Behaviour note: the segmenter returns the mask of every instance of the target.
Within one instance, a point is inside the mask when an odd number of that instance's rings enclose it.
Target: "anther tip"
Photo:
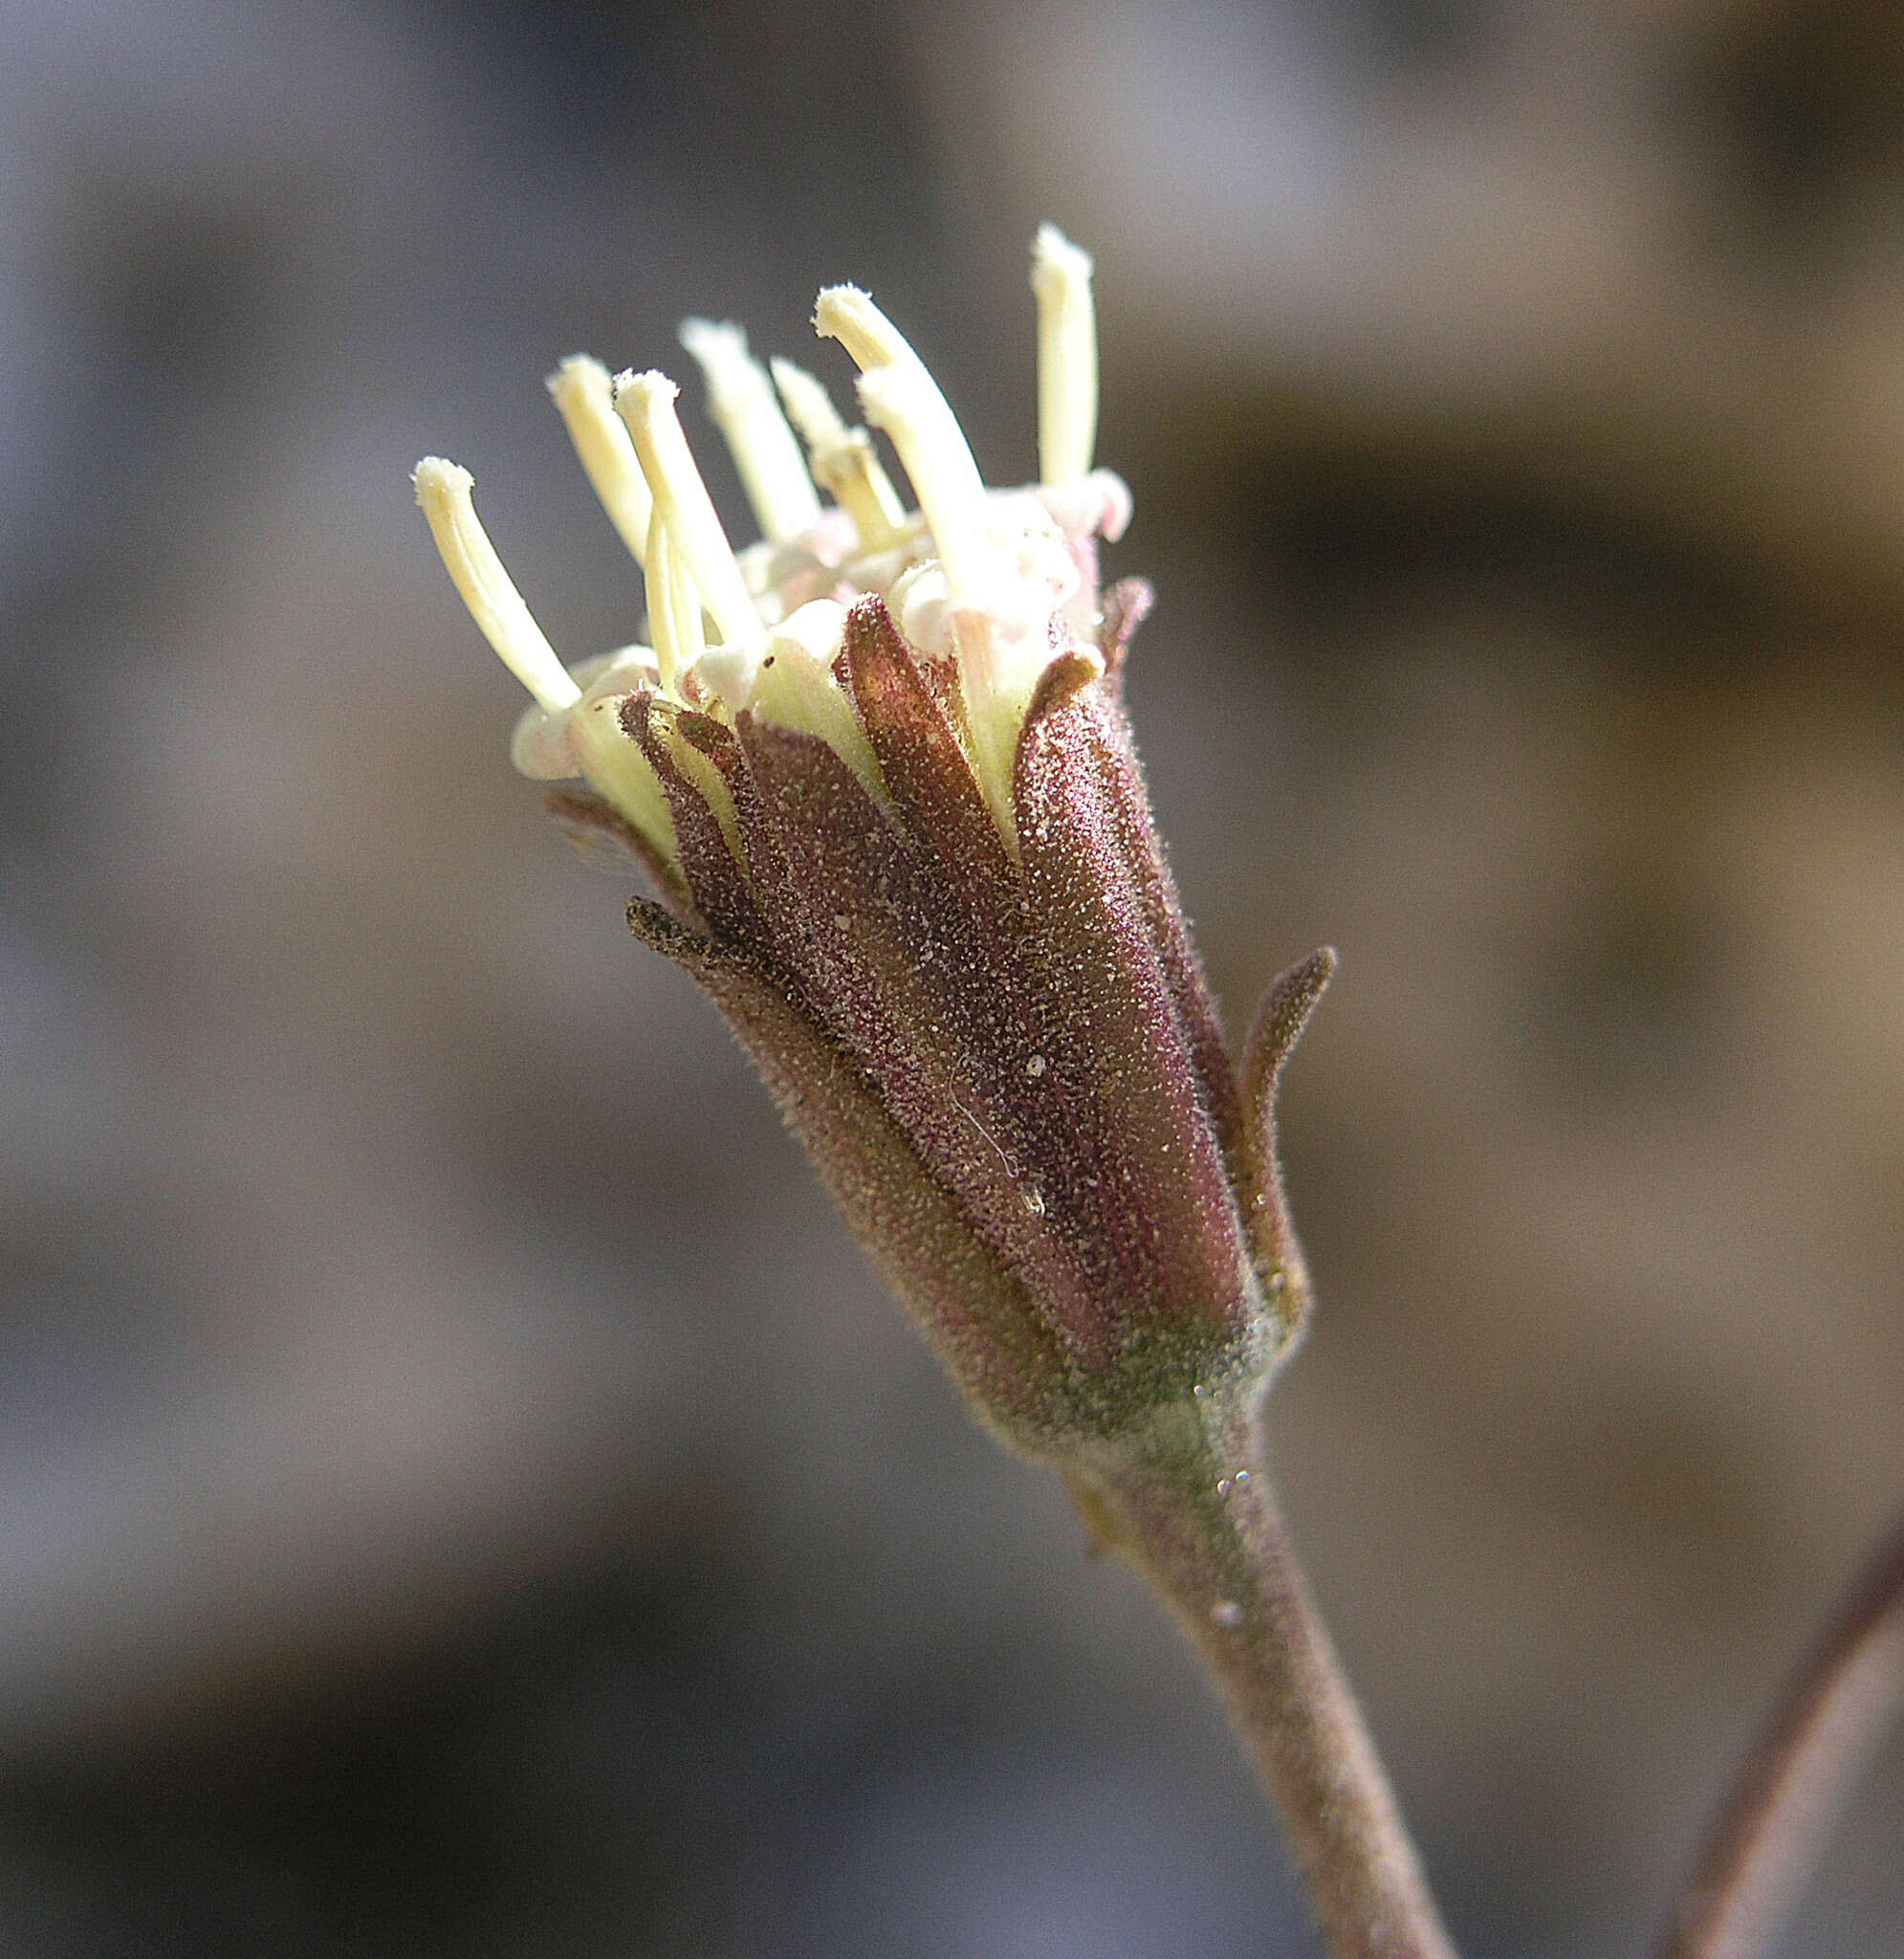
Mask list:
[[[746,334],[740,326],[731,321],[717,321],[699,317],[690,317],[681,321],[677,329],[677,341],[702,365],[733,355],[746,358],[748,350]]]
[[[1047,269],[1073,274],[1088,279],[1094,272],[1094,261],[1090,253],[1075,244],[1053,223],[1045,221],[1039,226],[1034,239],[1033,253],[1035,268],[1040,271]]]
[[[869,301],[870,296],[863,289],[848,282],[821,288],[817,297],[812,321],[816,334],[821,338],[839,338],[838,329],[843,319]]]
[[[545,378],[545,385],[552,396],[559,397],[567,391],[612,385],[605,365],[592,355],[577,352],[559,359],[555,370]]]
[[[411,480],[419,505],[424,505],[427,500],[468,492],[473,488],[474,476],[465,468],[440,456],[427,456],[417,463],[411,473]]]
[[[613,376],[612,385],[614,398],[618,406],[624,396],[637,403],[648,405],[669,405],[679,397],[679,385],[659,370],[637,371],[629,367]]]

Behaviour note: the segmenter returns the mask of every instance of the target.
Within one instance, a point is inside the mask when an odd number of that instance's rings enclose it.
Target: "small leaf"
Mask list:
[[[1274,1096],[1281,1069],[1339,966],[1339,956],[1333,947],[1324,946],[1282,973],[1269,987],[1260,1004],[1246,1046],[1245,1068],[1246,1090],[1259,1149],[1274,1140]]]
[[[1338,954],[1325,945],[1284,972],[1269,987],[1258,1009],[1245,1051],[1244,1087],[1248,1112],[1252,1188],[1247,1200],[1248,1222],[1259,1269],[1294,1342],[1311,1304],[1305,1262],[1289,1221],[1278,1155],[1275,1101],[1282,1068],[1338,967]]]

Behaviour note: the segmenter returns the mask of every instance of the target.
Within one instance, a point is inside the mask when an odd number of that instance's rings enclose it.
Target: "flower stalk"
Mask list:
[[[1283,1821],[1313,1907],[1336,1959],[1454,1959],[1454,1953],[1391,1790],[1288,1537],[1261,1462],[1257,1407],[1249,1397],[1212,1397],[1161,1416],[1141,1447],[1116,1453],[1100,1470],[1072,1473],[1080,1505],[1103,1543],[1139,1570],[1171,1607],[1185,1636],[1202,1658]]]

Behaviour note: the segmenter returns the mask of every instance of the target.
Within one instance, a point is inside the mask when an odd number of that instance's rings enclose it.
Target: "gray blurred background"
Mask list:
[[[1157,803],[1232,1025],[1279,968],[1328,938],[1346,963],[1287,1085],[1286,1155],[1324,1310],[1277,1399],[1274,1448],[1296,1527],[1471,1959],[1636,1952],[1758,1708],[1904,1485],[1904,38],[1893,8],[1775,0],[1353,0],[469,6],[424,0],[5,0],[0,24],[0,1952],[25,1954],[644,1954],[1019,1959],[1312,1954],[1280,1848],[1197,1679],[1134,1581],[1088,1558],[1060,1488],[981,1440],[846,1242],[710,1008],[624,933],[628,878],[578,858],[504,759],[518,695],[452,599],[405,481],[427,451],[467,462],[507,561],[569,658],[629,637],[640,587],[573,464],[540,379],[566,351],[678,367],[674,320],[710,311],[800,357],[821,280],[868,283],[931,360],[995,482],[1034,468],[1029,233],[1050,216],[1097,252],[1105,344],[1104,459],[1133,483],[1139,516],[1111,567],[1158,583],[1132,686]],[[1893,1743],[1838,1837],[1788,1949],[1833,1958],[1904,1951],[1904,1749]],[[690,407],[715,493],[738,517],[733,474]]]

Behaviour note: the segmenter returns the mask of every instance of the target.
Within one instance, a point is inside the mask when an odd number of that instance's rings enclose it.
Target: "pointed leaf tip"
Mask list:
[[[1283,1358],[1294,1350],[1312,1306],[1306,1265],[1287,1213],[1279,1159],[1275,1102],[1281,1069],[1338,967],[1338,954],[1325,945],[1284,972],[1271,984],[1258,1009],[1245,1051],[1244,1075],[1248,1155],[1252,1160],[1255,1189],[1247,1222],[1259,1270],[1276,1300],[1284,1323]]]
[[[644,945],[698,975],[711,949],[708,939],[658,904],[638,895],[627,901],[626,917],[632,935]]]
[[[1273,1115],[1271,1104],[1280,1072],[1337,970],[1340,958],[1334,947],[1324,945],[1281,974],[1269,987],[1258,1008],[1246,1049],[1246,1091],[1259,1136],[1265,1133]]]

